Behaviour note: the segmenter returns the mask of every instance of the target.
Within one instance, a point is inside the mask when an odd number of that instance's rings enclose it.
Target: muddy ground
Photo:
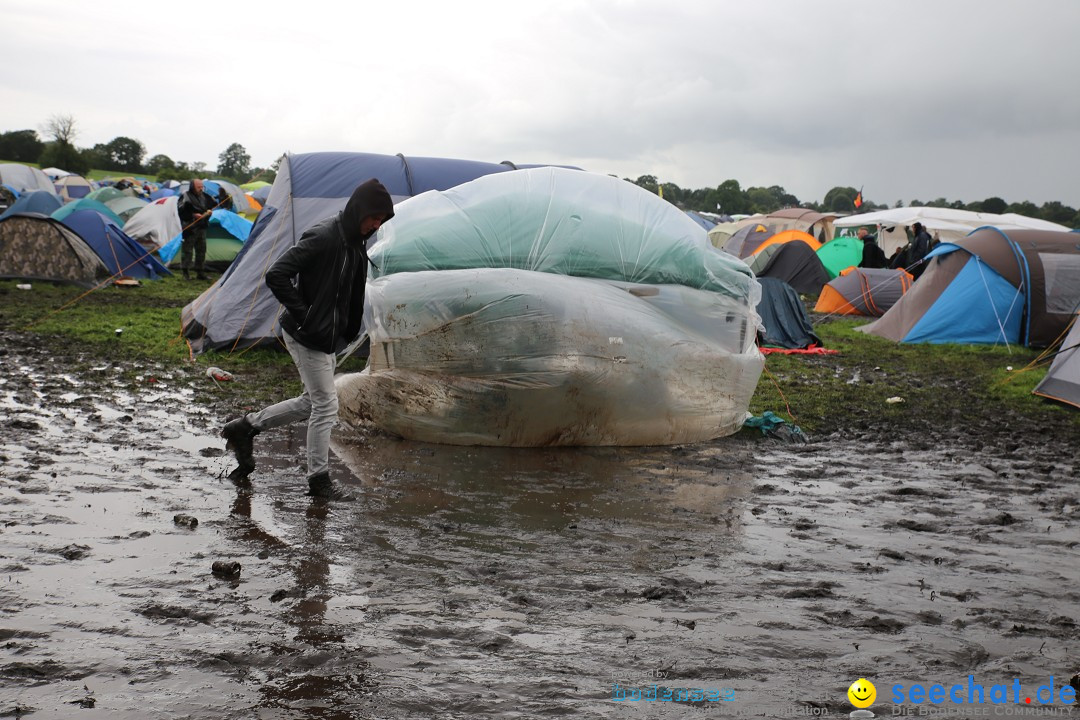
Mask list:
[[[250,488],[237,488],[222,477],[231,466],[217,432],[230,409],[200,368],[166,368],[88,357],[69,347],[38,347],[25,337],[3,332],[0,384],[0,718],[577,718],[847,715],[846,689],[861,676],[877,684],[877,716],[929,709],[925,704],[891,702],[895,685],[1020,684],[1019,704],[1039,708],[1038,686],[1062,686],[1079,669],[1080,457],[1075,428],[1035,426],[968,407],[945,428],[834,427],[797,445],[749,432],[701,445],[661,448],[518,450],[427,445],[337,428],[332,471],[361,496],[356,503],[326,505],[303,496],[303,428],[273,431],[257,438],[259,469]],[[683,702],[616,699],[653,685]],[[215,561],[240,563],[237,577],[214,575]],[[945,704],[930,709],[955,715],[972,707]]]

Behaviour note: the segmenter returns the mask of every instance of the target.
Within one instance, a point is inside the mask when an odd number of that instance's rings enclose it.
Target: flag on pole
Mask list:
[[[662,184],[658,184],[658,195],[662,200],[663,196],[663,189]]]
[[[861,186],[853,202],[855,208],[860,209],[863,203],[862,188]]]

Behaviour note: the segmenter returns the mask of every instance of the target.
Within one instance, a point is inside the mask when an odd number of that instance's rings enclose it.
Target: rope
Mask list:
[[[835,311],[821,316],[812,318],[812,324],[816,325],[836,317],[851,314],[842,311],[849,308],[853,310],[858,310],[855,306],[852,301],[846,298],[842,298],[845,302]],[[863,292],[864,301],[869,300],[868,305],[873,305],[876,309],[876,305],[869,296],[878,289],[884,286],[892,280],[891,276],[870,287],[864,274],[860,279],[860,283],[865,289]],[[900,275],[901,279],[901,284],[904,286],[901,295],[905,294],[912,284],[909,272],[910,268],[906,268]],[[912,267],[919,264],[915,263]]]
[[[133,261],[88,290],[68,302],[49,312],[37,320],[25,326],[24,330],[28,330],[78,302],[92,293],[110,284],[123,275],[130,268],[140,263],[147,257],[153,254],[154,250],[147,250]],[[115,249],[107,232],[109,238],[110,250],[112,251],[115,264],[119,266],[120,262],[116,256]],[[188,229],[199,220],[195,220],[181,231]],[[220,200],[211,210],[215,209],[225,201]]]
[[[763,365],[763,370],[768,377],[772,381],[785,405],[788,414],[797,425],[799,422],[791,409],[787,399],[779,385],[776,379],[766,366]]]
[[[1001,335],[1005,342],[1007,351],[1011,354],[1011,345],[1008,340],[1004,326],[1000,317],[983,270],[981,258],[976,255],[972,255],[976,262],[976,265],[988,297],[995,316]],[[1015,295],[1013,301],[1010,305],[1008,314],[1011,315],[1012,309],[1016,299]]]

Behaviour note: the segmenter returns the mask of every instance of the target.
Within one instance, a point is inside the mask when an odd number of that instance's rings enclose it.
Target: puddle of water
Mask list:
[[[984,684],[1071,676],[1068,648],[1080,638],[1073,616],[1080,594],[1072,579],[1080,542],[1075,517],[1080,498],[1066,463],[936,450],[917,453],[840,442],[796,448],[736,437],[691,448],[475,449],[335,434],[332,472],[361,495],[357,503],[326,505],[304,498],[303,425],[259,435],[252,487],[239,490],[221,478],[231,467],[212,415],[193,409],[184,392],[118,390],[68,401],[69,383],[43,385],[44,406],[24,403],[26,390],[6,391],[0,409],[8,418],[36,418],[0,439],[0,498],[5,520],[0,537],[0,672],[7,703],[62,717],[89,691],[109,717],[550,717],[639,717],[741,711],[781,717],[809,699],[844,714],[846,686],[862,675],[878,683],[879,698],[894,682],[961,682],[972,672]],[[734,701],[662,708],[611,700],[612,679],[677,688],[732,689]],[[242,564],[236,579],[213,576],[209,568],[218,559]],[[190,531],[173,522],[179,513],[199,518]]]

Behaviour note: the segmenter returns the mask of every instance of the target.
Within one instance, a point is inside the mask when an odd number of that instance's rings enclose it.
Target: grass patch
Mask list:
[[[992,424],[996,418],[1021,417],[1031,422],[1066,424],[1080,429],[1080,412],[1030,394],[1045,374],[1047,364],[1027,372],[1019,372],[1039,356],[1039,350],[967,345],[902,345],[854,330],[868,320],[846,318],[822,323],[815,328],[827,347],[840,352],[829,356],[770,355],[749,409],[756,416],[769,409],[796,422],[808,432],[821,433],[856,428],[933,434],[939,426],[957,427],[973,421]],[[181,310],[210,284],[169,277],[130,288],[109,286],[90,292],[68,286],[37,283],[28,291],[16,289],[16,281],[0,282],[0,329],[12,331],[61,355],[107,360],[135,359],[169,368],[185,368],[198,375],[213,365],[238,375],[239,383],[223,383],[218,399],[254,407],[298,393],[301,387],[288,353],[263,347],[234,353],[210,352],[193,357],[180,331]],[[364,365],[361,359],[351,358],[340,366],[342,372],[360,371]],[[66,362],[81,362],[78,357],[66,357]],[[903,402],[887,402],[898,396]]]
[[[930,435],[937,426],[962,424],[966,415],[1015,414],[1045,422],[1065,422],[1080,426],[1080,417],[1075,412],[1030,393],[1047,372],[1048,363],[1025,371],[1041,352],[1022,347],[944,344],[900,344],[855,330],[870,320],[846,318],[820,324],[815,329],[827,348],[838,350],[840,354],[824,356],[770,355],[749,409],[757,416],[767,409],[793,419],[808,431],[830,431],[851,427],[898,427],[910,432],[925,428]]]

